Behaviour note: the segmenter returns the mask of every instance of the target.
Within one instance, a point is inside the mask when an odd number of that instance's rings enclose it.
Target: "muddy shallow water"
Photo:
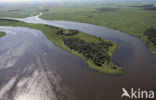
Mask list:
[[[68,52],[61,49],[49,41],[47,39],[40,31],[32,29],[19,27],[0,27],[0,30],[6,32],[7,36],[1,38],[0,41],[0,100],[65,100],[121,100],[122,88],[128,89],[133,88],[137,89],[140,88],[144,90],[155,90],[156,86],[156,56],[152,55],[147,47],[139,39],[118,31],[106,28],[102,26],[98,26],[84,23],[71,22],[67,21],[49,21],[43,20],[38,18],[38,16],[31,17],[22,19],[17,19],[30,23],[36,23],[47,24],[56,26],[64,28],[75,29],[86,33],[95,35],[119,43],[120,45],[117,49],[113,55],[113,61],[117,64],[123,67],[123,75],[109,75],[97,72],[89,68],[86,63],[79,58],[74,56]]]

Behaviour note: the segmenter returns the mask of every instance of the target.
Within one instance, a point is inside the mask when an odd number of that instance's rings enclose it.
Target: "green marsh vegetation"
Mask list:
[[[122,73],[122,68],[116,65],[112,62],[112,55],[116,48],[117,48],[118,44],[111,42],[107,40],[103,39],[81,32],[74,30],[63,29],[56,27],[48,25],[36,24],[30,24],[19,21],[9,20],[0,19],[0,26],[8,26],[23,27],[27,27],[35,29],[40,30],[44,33],[47,38],[55,44],[63,49],[68,51],[77,56],[81,58],[87,63],[89,67],[97,71],[102,72],[109,74],[118,74]]]
[[[0,37],[7,35],[5,33],[0,31]]]
[[[140,37],[146,29],[147,29],[152,26],[155,27],[156,25],[156,21],[155,17],[156,15],[156,11],[152,10],[152,11],[141,9],[143,8],[137,7],[132,7],[132,4],[102,4],[98,5],[89,5],[73,6],[69,6],[54,8],[56,7],[49,8],[49,11],[44,11],[42,16],[41,17],[41,18],[51,20],[62,20],[73,21],[90,23],[92,24],[105,26],[111,28],[122,31],[123,32],[129,33],[129,34]]]
[[[145,31],[144,34],[143,39],[145,42],[150,48],[153,53],[156,54],[156,28],[152,27],[151,27]]]
[[[28,17],[39,13],[36,13],[38,9],[37,10],[38,6],[37,5],[24,3],[25,4],[11,3],[6,4],[8,3],[2,3],[1,1],[0,6],[0,17],[6,17],[19,18],[23,18]]]
[[[11,9],[13,8],[7,9],[0,8],[0,17],[8,17],[15,18],[13,17],[18,18],[22,18],[29,17],[32,13],[33,15],[33,10],[29,9],[25,10],[26,9],[22,9],[15,8]]]
[[[145,4],[147,5],[134,6],[130,6],[133,7],[138,7],[143,9],[144,10],[150,10],[148,11],[152,10],[150,11],[155,10],[156,10],[156,7],[152,4]]]

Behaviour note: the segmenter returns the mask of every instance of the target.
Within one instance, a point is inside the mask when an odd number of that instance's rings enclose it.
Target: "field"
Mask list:
[[[87,63],[89,67],[100,72],[103,72],[109,74],[117,74],[122,73],[122,69],[123,68],[119,67],[112,62],[112,56],[113,52],[114,52],[118,45],[116,43],[108,41],[109,40],[100,39],[94,36],[80,32],[78,31],[77,35],[70,36],[66,35],[68,33],[65,33],[65,35],[62,35],[56,34],[61,30],[63,29],[51,26],[38,24],[28,24],[23,22],[11,20],[5,20],[1,19],[0,22],[0,26],[8,26],[23,27],[27,27],[37,29],[42,31],[48,39],[54,43],[58,46],[65,50],[66,50],[77,56],[81,58]],[[104,63],[100,66],[95,65],[95,63],[89,59],[85,59],[87,58],[81,53],[72,49],[71,49],[66,45],[65,44],[63,40],[63,39],[67,39],[69,38],[73,38],[71,39],[78,38],[79,38],[87,43],[97,43],[101,41],[105,42],[103,43],[108,43],[108,42],[112,44],[112,46],[108,48],[105,48],[109,50],[104,54],[108,54],[111,59],[111,62],[110,60],[109,63]],[[65,30],[65,32],[71,31],[69,30]],[[107,62],[109,61],[107,61],[105,61]]]

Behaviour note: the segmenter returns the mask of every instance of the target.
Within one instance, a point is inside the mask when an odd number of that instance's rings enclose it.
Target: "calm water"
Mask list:
[[[120,45],[117,49],[113,55],[113,61],[117,64],[123,67],[123,75],[109,75],[97,72],[90,69],[85,62],[69,53],[57,47],[52,43],[48,41],[41,31],[31,29],[27,28],[17,27],[19,28],[11,27],[0,27],[0,30],[7,32],[7,36],[0,39],[0,98],[3,100],[10,100],[10,98],[13,100],[121,100],[122,89],[123,87],[127,89],[132,88],[140,88],[144,90],[155,90],[156,86],[156,56],[152,55],[147,47],[139,39],[118,31],[106,28],[102,26],[98,26],[84,23],[71,22],[67,21],[48,21],[40,19],[36,16],[22,19],[17,19],[30,23],[34,23],[47,24],[69,29],[76,29],[80,31],[110,40],[119,43]]]

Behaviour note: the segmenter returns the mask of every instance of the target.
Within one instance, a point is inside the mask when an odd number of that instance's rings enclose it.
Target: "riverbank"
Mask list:
[[[8,20],[0,20],[1,23],[0,24],[2,26],[9,26],[22,27],[26,27],[33,28],[39,30],[40,30],[44,33],[47,38],[55,44],[63,49],[68,51],[77,56],[81,58],[87,63],[89,67],[97,71],[102,72],[109,74],[118,74],[122,73],[122,69],[123,68],[119,67],[112,62],[112,55],[116,48],[117,48],[118,44],[114,43],[115,42],[111,42],[107,40],[105,40],[100,38],[100,39],[94,36],[87,34],[78,31],[77,35],[70,36],[66,35],[60,35],[56,33],[62,29],[57,27],[52,26],[37,24],[28,24],[20,21]],[[66,44],[65,46],[63,39],[66,38],[79,38],[83,40],[88,43],[89,42],[97,43],[101,41],[105,42],[103,43],[108,43],[108,42],[112,44],[113,45],[108,48],[105,49],[108,49],[106,53],[107,54],[108,54],[111,59],[111,61],[106,61],[100,66],[95,65],[95,63],[89,59],[85,59],[87,58],[82,54],[77,51],[74,50],[69,48]],[[70,30],[65,30],[68,31]]]

